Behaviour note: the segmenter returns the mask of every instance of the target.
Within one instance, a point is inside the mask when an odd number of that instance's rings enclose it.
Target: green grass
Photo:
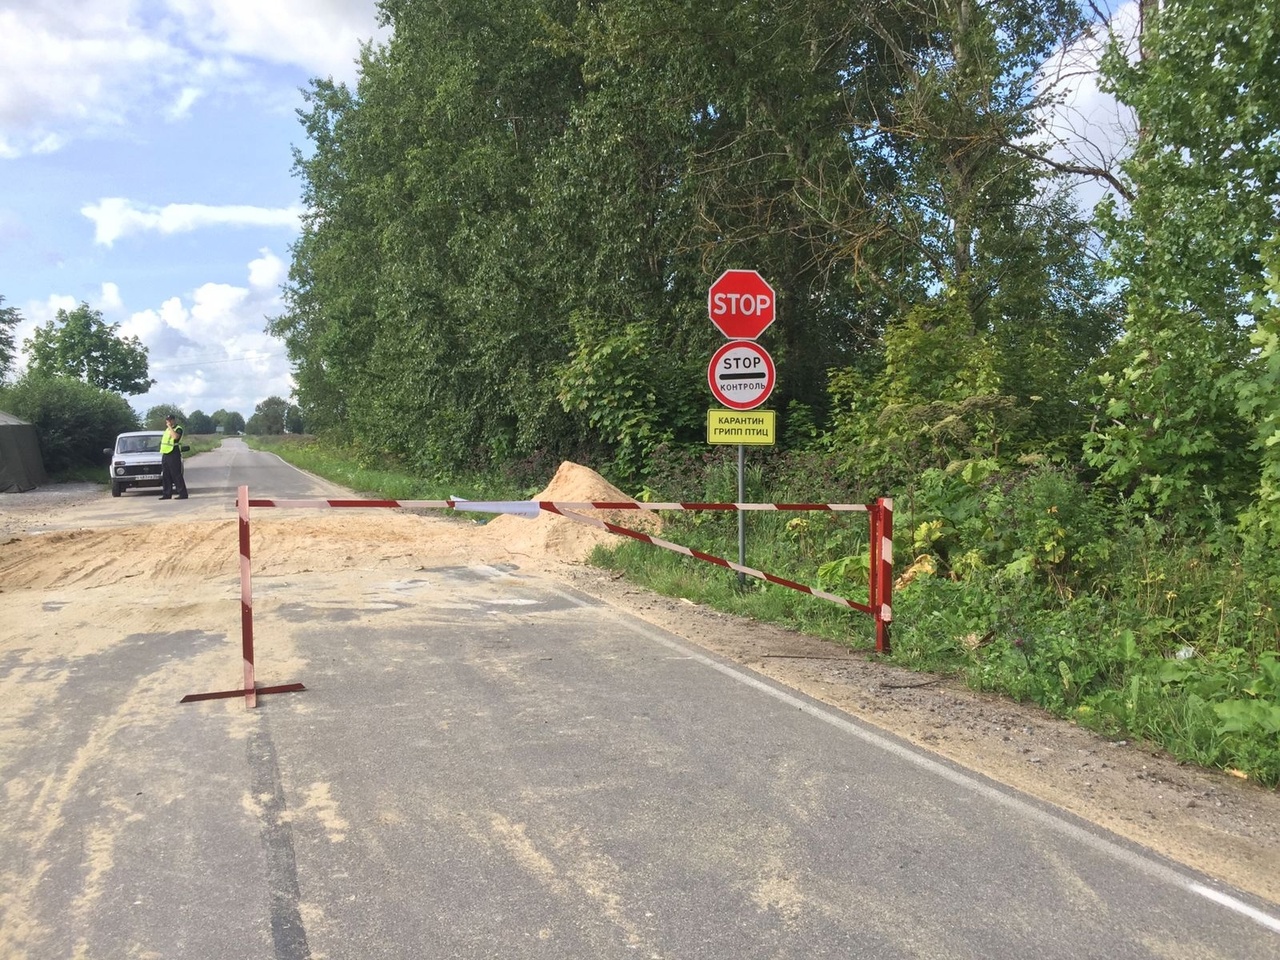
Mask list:
[[[470,499],[522,499],[523,495],[513,493],[491,478],[477,477],[454,479],[413,475],[402,468],[388,466],[382,461],[367,462],[367,456],[355,450],[328,446],[309,436],[247,436],[243,438],[251,448],[274,452],[292,465],[367,496],[394,500],[463,498]]]
[[[621,573],[627,579],[665,596],[675,596],[728,613],[791,628],[852,649],[868,650],[874,647],[874,628],[869,616],[782,586],[748,576],[741,582],[737,572],[667,550],[629,540],[617,545],[600,545],[591,552],[590,563]],[[749,533],[745,565],[813,587],[818,583],[751,555]],[[737,539],[717,542],[715,538],[701,538],[694,548],[737,563]],[[684,545],[691,545],[676,532],[664,529],[662,537]]]

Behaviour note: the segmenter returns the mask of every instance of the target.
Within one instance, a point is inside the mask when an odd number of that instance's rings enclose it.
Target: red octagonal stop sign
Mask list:
[[[708,295],[709,316],[712,322],[730,340],[755,340],[775,320],[775,296],[772,288],[756,270],[731,269],[726,271],[711,285]]]

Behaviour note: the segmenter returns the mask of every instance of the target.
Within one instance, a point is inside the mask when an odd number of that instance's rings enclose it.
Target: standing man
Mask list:
[[[166,415],[166,427],[159,447],[162,455],[161,479],[162,483],[162,500],[173,499],[176,493],[176,499],[188,499],[188,493],[185,481],[181,450],[181,441],[183,434],[183,427],[177,424],[174,414]]]

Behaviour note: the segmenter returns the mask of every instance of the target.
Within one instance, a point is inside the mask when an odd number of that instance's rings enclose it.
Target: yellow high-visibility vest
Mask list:
[[[173,452],[178,446],[182,431],[180,427],[166,427],[160,446],[161,455]]]

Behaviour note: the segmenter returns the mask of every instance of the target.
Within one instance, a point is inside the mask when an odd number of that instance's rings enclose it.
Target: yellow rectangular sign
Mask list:
[[[776,412],[771,410],[736,411],[725,409],[709,409],[707,424],[707,442],[713,444],[774,445],[776,441]]]

